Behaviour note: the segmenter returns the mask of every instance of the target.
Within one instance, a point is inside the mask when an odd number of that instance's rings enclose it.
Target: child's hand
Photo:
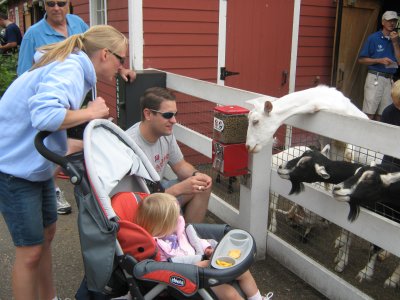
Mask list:
[[[211,247],[207,247],[204,251],[204,255],[208,258],[210,258],[212,256],[214,249]]]

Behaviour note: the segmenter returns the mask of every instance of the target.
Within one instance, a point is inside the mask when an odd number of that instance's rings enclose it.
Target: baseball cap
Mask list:
[[[382,20],[389,20],[398,19],[398,17],[397,12],[393,11],[386,11],[382,16]]]

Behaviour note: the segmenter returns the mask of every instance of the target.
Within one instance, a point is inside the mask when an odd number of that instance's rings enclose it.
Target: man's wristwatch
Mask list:
[[[194,176],[199,172],[201,172],[199,170],[195,170],[192,174],[192,176]]]

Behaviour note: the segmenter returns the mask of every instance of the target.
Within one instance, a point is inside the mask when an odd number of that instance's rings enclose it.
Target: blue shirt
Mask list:
[[[33,64],[33,58],[36,51],[41,46],[50,44],[62,41],[66,39],[66,37],[56,31],[50,26],[46,20],[46,14],[43,19],[30,27],[26,32],[22,40],[19,55],[17,71],[18,76],[31,68]],[[68,36],[85,32],[89,28],[87,24],[78,16],[70,14],[66,15],[67,24]]]
[[[38,131],[55,131],[45,141],[46,146],[52,151],[60,155],[64,155],[67,148],[67,138],[65,130],[57,131],[65,119],[67,109],[74,110],[80,109],[83,100],[88,91],[96,85],[96,75],[94,67],[90,59],[83,51],[69,55],[64,61],[56,61],[47,65],[25,73],[20,76],[11,84],[2,97],[0,103],[0,171],[14,176],[32,181],[42,181],[50,179],[53,175],[54,169],[54,164],[47,160],[38,153],[34,146],[34,139]]]
[[[368,37],[361,50],[359,54],[359,58],[365,57],[372,58],[382,58],[387,57],[391,59],[392,61],[397,62],[392,42],[389,37],[385,37],[382,31],[378,31],[368,36]],[[397,68],[387,68],[382,64],[371,64],[373,65],[368,65],[368,69],[380,72],[394,74],[397,70]]]
[[[5,29],[5,34],[4,38],[5,44],[13,42],[16,42],[18,46],[19,45],[21,44],[22,36],[19,27],[14,23],[10,23]]]

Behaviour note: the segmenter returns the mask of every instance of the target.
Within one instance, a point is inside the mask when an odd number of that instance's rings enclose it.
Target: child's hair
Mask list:
[[[391,91],[391,95],[392,99],[396,100],[400,100],[400,80],[397,80],[393,85]]]
[[[97,51],[105,48],[117,53],[126,49],[128,45],[128,40],[123,34],[113,27],[108,25],[97,25],[89,28],[85,33],[73,35],[63,41],[56,43],[43,46],[38,49],[40,51],[45,53],[38,62],[34,64],[31,70],[41,67],[55,61],[63,61],[72,53],[78,50],[83,50],[90,58]]]
[[[136,223],[143,228],[153,236],[156,237],[163,237],[173,233],[177,225],[177,221],[180,215],[180,207],[176,198],[170,194],[164,193],[154,193],[145,198],[139,203],[136,218]]]

